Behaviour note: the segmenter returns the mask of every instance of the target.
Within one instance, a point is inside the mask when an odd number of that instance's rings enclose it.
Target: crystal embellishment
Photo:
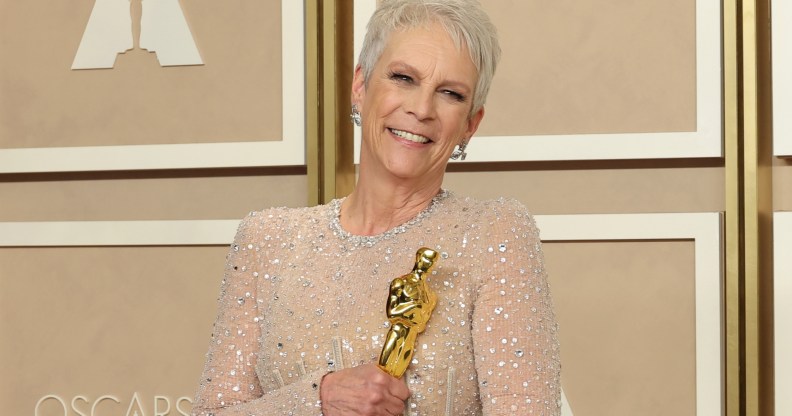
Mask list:
[[[452,193],[442,188],[439,193],[433,197],[427,207],[410,220],[404,223],[380,234],[370,236],[356,235],[344,230],[340,222],[341,206],[345,198],[332,200],[329,204],[332,217],[329,226],[333,233],[343,240],[355,246],[364,246],[371,247],[381,241],[389,239],[399,234],[406,232],[413,227],[418,225],[433,213],[441,201],[447,198]]]

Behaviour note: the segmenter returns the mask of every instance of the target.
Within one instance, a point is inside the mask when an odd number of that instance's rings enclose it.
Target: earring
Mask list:
[[[361,119],[361,115],[356,105],[354,103],[352,106],[352,110],[350,115],[350,119],[353,123],[355,125],[359,127],[360,127],[362,123]]]
[[[467,154],[466,154],[465,150],[467,145],[467,141],[465,140],[466,141],[462,141],[452,153],[449,159],[456,160],[458,159],[465,160]]]

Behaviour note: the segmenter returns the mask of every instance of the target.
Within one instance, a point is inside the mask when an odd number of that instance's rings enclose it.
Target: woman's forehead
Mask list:
[[[464,67],[470,66],[472,68],[461,68],[466,72],[470,69],[476,74],[475,66],[465,45],[457,45],[442,25],[436,24],[427,27],[421,26],[392,32],[387,41],[380,57],[380,62],[384,58],[389,61],[394,60],[404,61],[408,63],[424,60],[443,62]]]

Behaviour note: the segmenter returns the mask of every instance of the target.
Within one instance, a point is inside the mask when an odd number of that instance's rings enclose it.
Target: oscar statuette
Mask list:
[[[410,364],[414,351],[417,335],[424,330],[437,303],[437,295],[430,290],[426,280],[436,260],[437,252],[425,247],[419,249],[416,254],[415,265],[410,273],[393,279],[391,283],[386,308],[386,313],[391,325],[386,337],[378,362],[378,366],[389,374],[397,378],[402,376]]]

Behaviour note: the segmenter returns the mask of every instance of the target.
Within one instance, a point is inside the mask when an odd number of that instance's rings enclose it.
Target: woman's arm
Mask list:
[[[309,372],[299,381],[272,391],[263,391],[256,373],[260,346],[260,310],[266,297],[257,294],[257,280],[261,263],[257,249],[261,221],[258,216],[251,215],[243,219],[228,255],[218,301],[218,314],[213,329],[205,366],[193,406],[193,415],[237,416],[276,414],[320,415],[319,398],[319,387],[324,371]]]
[[[484,251],[478,296],[473,314],[473,335],[480,394],[485,415],[517,415],[560,415],[560,354],[557,336],[557,327],[545,271],[539,234],[533,219],[521,204],[507,200],[497,207],[484,230],[488,234],[481,240],[489,242]]]

